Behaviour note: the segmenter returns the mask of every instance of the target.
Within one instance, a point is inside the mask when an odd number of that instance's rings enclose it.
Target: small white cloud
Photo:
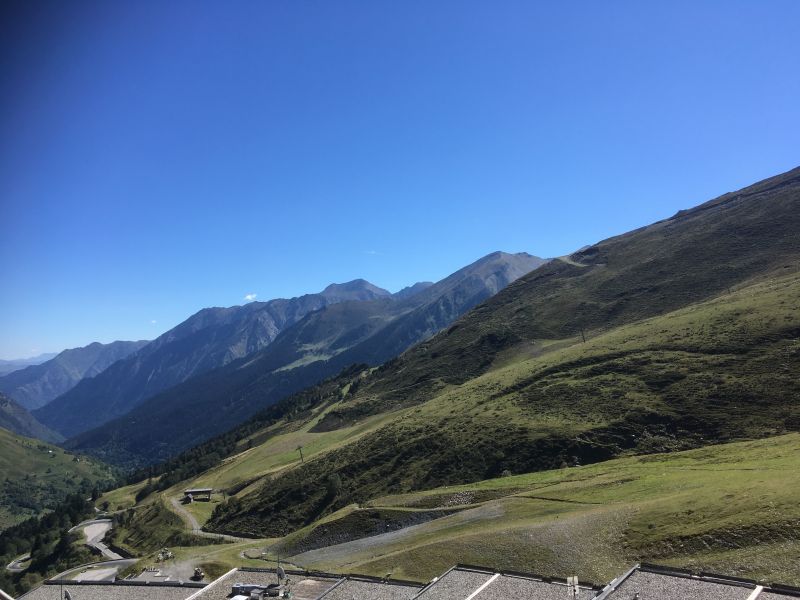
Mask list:
[[[150,321],[150,324],[154,324],[153,325],[157,323],[157,321],[153,319],[153,320]]]
[[[367,250],[363,252],[368,255],[380,255],[381,253],[375,250]]]
[[[254,293],[249,293],[244,296],[244,300],[247,302],[251,302],[255,300],[258,294]]]

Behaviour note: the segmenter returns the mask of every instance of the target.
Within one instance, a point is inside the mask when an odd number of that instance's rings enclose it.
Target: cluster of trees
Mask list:
[[[86,497],[88,492],[81,492],[69,496],[49,513],[37,518],[31,518],[7,529],[0,533],[0,562],[4,565],[23,555],[30,554],[30,560],[26,562],[27,569],[21,573],[12,573],[4,569],[0,570],[0,588],[13,595],[21,595],[44,579],[62,571],[89,561],[92,555],[88,549],[74,544],[79,536],[67,532],[70,528],[91,516],[93,512],[93,505]]]
[[[76,488],[85,489],[93,484],[86,477],[76,486],[75,478],[67,476],[58,480],[51,479],[46,477],[37,477],[35,472],[16,479],[5,477],[0,486],[0,503],[13,514],[22,515],[29,515],[58,506],[64,496],[65,488]],[[50,468],[45,473],[50,474]]]

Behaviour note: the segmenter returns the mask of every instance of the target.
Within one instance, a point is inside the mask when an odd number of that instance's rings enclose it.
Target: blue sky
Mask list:
[[[0,27],[0,358],[20,357],[100,341],[153,338],[204,306],[240,304],[249,293],[261,300],[318,291],[328,283],[362,277],[393,291],[418,280],[435,280],[496,249],[553,257],[667,216],[725,192],[799,165],[800,5],[797,1],[644,2],[331,2],[4,2]]]

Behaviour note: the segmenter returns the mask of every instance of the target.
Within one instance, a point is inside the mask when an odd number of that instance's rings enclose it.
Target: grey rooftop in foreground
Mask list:
[[[567,584],[565,580],[543,578],[536,575],[511,572],[500,572],[485,568],[465,565],[457,565],[429,584],[415,597],[421,600],[447,600],[454,599],[487,600],[491,599],[564,600],[571,598]],[[595,597],[598,590],[586,585],[580,585],[577,600],[589,600]]]
[[[162,584],[136,585],[128,583],[84,582],[66,582],[62,583],[52,582],[40,586],[21,596],[19,600],[63,600],[63,591],[68,591],[73,600],[186,600],[189,596],[198,591],[197,585]]]
[[[484,600],[565,600],[572,598],[567,580],[467,565],[456,565],[424,587],[415,583],[362,576],[288,570],[293,600]],[[577,600],[800,600],[800,589],[776,584],[760,585],[754,581],[706,573],[694,573],[684,570],[644,564],[637,565],[602,588],[579,584]],[[126,581],[115,583],[65,581],[64,590],[69,589],[74,600],[230,600],[234,584],[252,584],[262,586],[279,583],[275,569],[238,568],[232,570],[206,586],[194,583],[174,584],[145,584]],[[57,600],[61,598],[59,582],[51,581],[22,596],[23,600]]]
[[[614,580],[597,596],[595,600],[789,600],[793,598],[800,598],[800,589],[774,585],[765,587],[753,581],[706,573],[695,574],[685,570],[643,564],[634,566],[631,570]]]

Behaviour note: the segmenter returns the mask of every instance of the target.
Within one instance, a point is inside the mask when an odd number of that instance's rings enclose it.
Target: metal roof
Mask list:
[[[785,600],[800,597],[800,589],[774,585],[760,585],[756,581],[703,572],[695,573],[680,569],[644,564],[635,566],[605,587],[596,600]]]
[[[80,582],[46,583],[21,596],[19,600],[59,600],[63,598],[63,591],[69,591],[74,600],[185,600],[197,591],[197,585],[158,583],[160,584],[133,584],[129,582],[110,583],[106,582],[87,582]]]

